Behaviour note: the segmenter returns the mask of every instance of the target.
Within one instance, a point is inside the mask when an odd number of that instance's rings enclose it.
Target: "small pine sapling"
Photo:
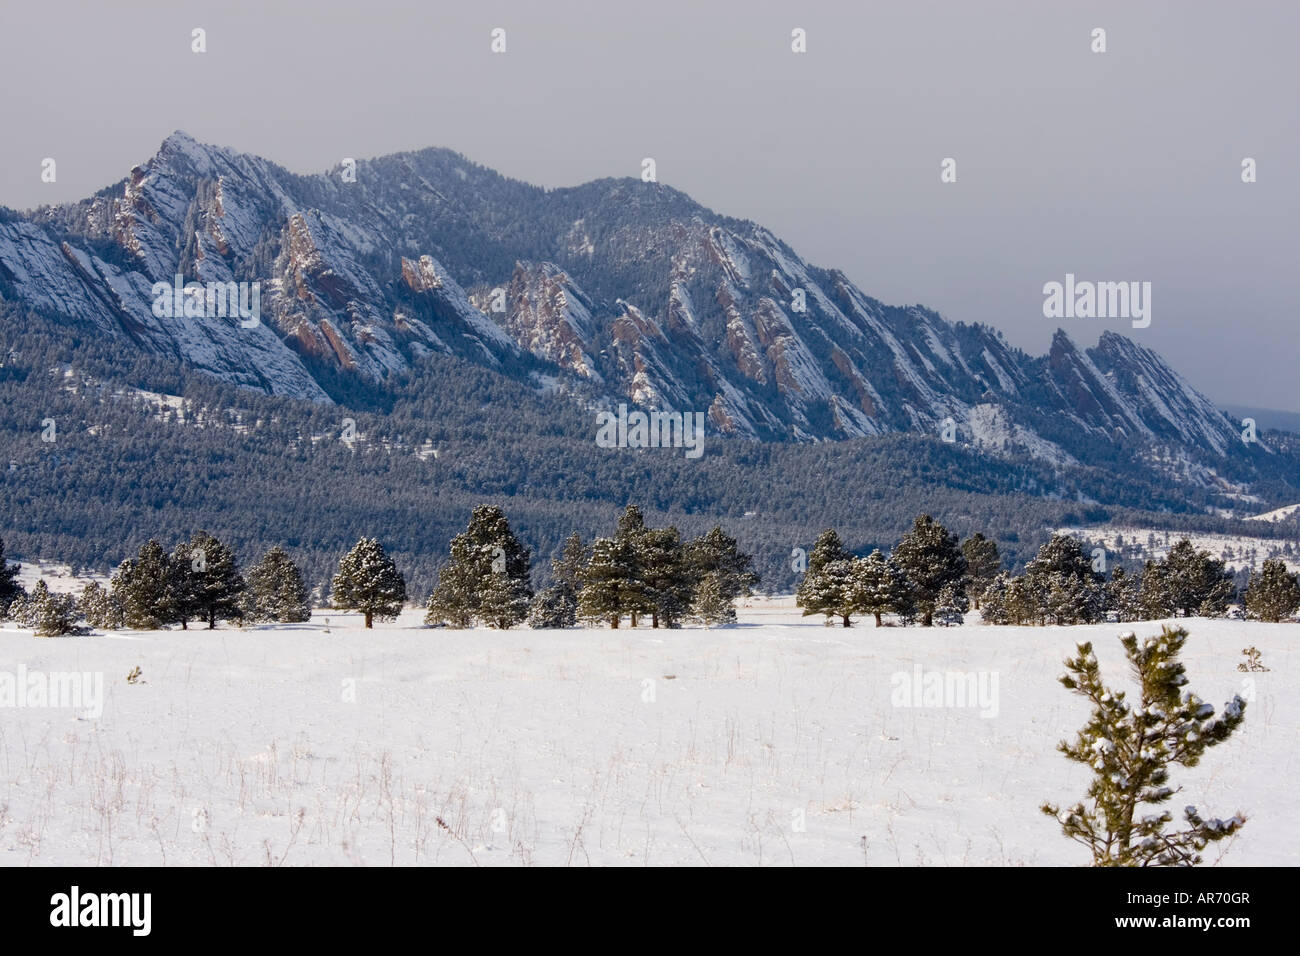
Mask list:
[[[1094,774],[1086,800],[1063,810],[1049,802],[1040,808],[1060,822],[1064,835],[1089,848],[1095,866],[1191,866],[1201,862],[1200,850],[1235,833],[1247,822],[1240,813],[1226,820],[1204,819],[1192,805],[1184,808],[1186,829],[1171,833],[1164,828],[1174,818],[1168,810],[1138,815],[1141,805],[1161,806],[1178,791],[1168,785],[1170,765],[1195,767],[1206,749],[1224,742],[1242,725],[1246,704],[1239,695],[1225,705],[1223,717],[1214,720],[1214,707],[1183,688],[1188,680],[1179,656],[1188,635],[1186,629],[1165,627],[1160,635],[1140,641],[1131,631],[1120,638],[1140,689],[1140,704],[1132,707],[1123,691],[1112,691],[1103,684],[1091,643],[1079,644],[1077,656],[1066,660],[1067,673],[1059,678],[1064,687],[1090,700],[1094,711],[1073,743],[1062,741],[1057,747],[1068,759],[1092,767]]]

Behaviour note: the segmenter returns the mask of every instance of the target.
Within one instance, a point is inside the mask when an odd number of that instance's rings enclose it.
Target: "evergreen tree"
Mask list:
[[[1067,535],[1054,535],[1025,567],[1023,576],[1005,581],[1005,591],[997,594],[998,608],[991,618],[1002,614],[1010,624],[1036,624],[1042,628],[1049,622],[1059,624],[1083,624],[1100,620],[1106,607],[1101,575],[1092,570],[1092,563],[1077,540]]]
[[[632,504],[628,504],[617,522],[615,538],[627,541],[633,540],[646,529],[643,514],[640,508]]]
[[[1034,600],[1033,616],[1043,625],[1050,619],[1057,624],[1066,625],[1096,621],[1101,618],[1104,602],[1100,584],[1102,579],[1092,568],[1091,560],[1080,543],[1071,536],[1054,535],[1026,566],[1023,588],[1017,595],[1018,603]]]
[[[527,617],[532,597],[530,555],[515,536],[503,511],[498,506],[480,505],[474,509],[466,531],[452,539],[449,562],[440,570],[438,583],[429,602],[426,624],[444,620],[458,627],[466,627],[476,620],[503,629],[519,623]]]
[[[493,627],[505,630],[526,620],[534,593],[531,584],[531,551],[523,546],[514,533],[502,509],[496,506],[484,505],[475,509],[466,532],[473,540],[484,542],[491,550],[490,575],[483,581],[478,613],[481,620]]]
[[[111,581],[112,595],[122,608],[125,626],[135,629],[156,629],[177,618],[172,602],[172,580],[171,561],[159,543],[152,539],[142,546],[135,559],[126,559],[119,566]]]
[[[689,572],[696,584],[692,598],[692,612],[701,619],[716,617],[717,601],[723,601],[733,605],[738,598],[750,596],[759,579],[752,569],[752,557],[740,551],[736,540],[725,533],[720,526],[715,526],[711,531],[687,544],[686,560]],[[710,576],[709,594],[702,598],[699,590]],[[712,609],[706,616],[698,606],[702,599]],[[732,613],[726,616],[730,621],[735,618],[734,607]]]
[[[1152,559],[1145,562],[1139,585],[1138,596],[1138,604],[1143,620],[1154,620],[1173,616],[1174,610],[1172,591],[1163,564]]]
[[[1140,620],[1141,611],[1137,581],[1120,566],[1116,565],[1111,572],[1111,577],[1105,588],[1105,599],[1107,609],[1115,613],[1117,622],[1124,623]]]
[[[120,629],[124,624],[123,610],[120,604],[109,591],[96,581],[85,584],[78,606],[80,616],[92,627],[104,630]]]
[[[1187,637],[1186,630],[1163,627],[1161,635],[1140,641],[1130,632],[1120,638],[1140,690],[1140,701],[1136,709],[1128,703],[1125,691],[1115,692],[1103,684],[1091,643],[1079,644],[1077,656],[1065,661],[1068,673],[1060,678],[1062,685],[1090,701],[1094,711],[1073,743],[1062,741],[1057,748],[1069,759],[1095,771],[1086,800],[1064,810],[1047,803],[1040,809],[1060,821],[1064,835],[1089,848],[1096,866],[1190,866],[1201,862],[1200,850],[1237,832],[1246,820],[1239,814],[1227,820],[1204,820],[1193,806],[1183,810],[1187,829],[1169,834],[1164,827],[1174,819],[1168,811],[1138,814],[1143,804],[1159,808],[1177,792],[1168,785],[1170,765],[1196,766],[1205,750],[1226,741],[1242,724],[1246,704],[1238,695],[1225,706],[1223,718],[1215,720],[1213,707],[1185,689],[1187,678],[1179,656]]]
[[[1012,623],[1008,602],[1011,583],[1013,579],[1009,572],[1003,571],[998,574],[985,589],[980,598],[980,617],[986,624],[1005,625]]]
[[[576,622],[577,605],[574,593],[567,584],[557,583],[537,593],[532,602],[527,623],[534,629],[556,629],[573,627]]]
[[[641,599],[641,589],[632,580],[633,568],[626,550],[613,538],[596,539],[592,547],[590,560],[581,572],[578,599],[578,613],[582,619],[590,622],[607,621],[611,628],[617,629],[621,618]]]
[[[311,616],[310,594],[300,571],[286,551],[277,545],[270,548],[259,563],[249,570],[246,580],[247,587],[244,597],[244,616],[251,621],[266,621],[282,623],[296,623],[308,621]]]
[[[636,505],[628,504],[617,522],[614,540],[628,569],[628,576],[623,589],[623,610],[630,616],[630,627],[637,628],[641,615],[653,612],[654,605],[645,580],[645,555],[643,551],[643,539],[648,531],[641,511]]]
[[[969,581],[968,591],[974,598],[974,610],[980,610],[980,597],[996,577],[1001,569],[1001,561],[996,542],[977,532],[962,543],[962,552],[967,562],[967,573]]]
[[[69,594],[57,594],[49,591],[44,579],[40,579],[35,586],[30,598],[30,609],[27,613],[32,626],[37,636],[55,636],[82,633],[83,629],[77,626],[78,615],[75,597]]]
[[[200,615],[200,602],[201,578],[197,566],[200,562],[200,556],[192,555],[190,541],[183,541],[176,546],[168,557],[168,578],[167,582],[169,617],[166,623],[180,623],[182,630],[187,630],[189,621]]]
[[[472,627],[481,602],[481,583],[491,572],[491,555],[484,553],[463,535],[458,535],[451,541],[451,558],[439,571],[438,582],[428,601],[424,623],[431,626],[443,624],[462,629]]]
[[[819,536],[809,556],[808,567],[796,590],[796,605],[803,609],[803,615],[824,614],[828,618],[840,616],[844,627],[850,627],[849,616],[853,613],[852,594],[853,579],[852,566],[854,555],[843,547],[838,535],[833,529],[826,529]]]
[[[731,624],[737,620],[734,597],[728,596],[728,587],[725,575],[718,571],[708,571],[700,580],[695,590],[691,609],[693,617],[709,627]]]
[[[1009,583],[1006,598],[1006,607],[1010,622],[1015,625],[1036,625],[1044,626],[1046,622],[1048,591],[1044,576],[1031,576],[1027,574],[1013,578]]]
[[[628,615],[634,628],[643,614],[651,617],[653,627],[665,626],[676,627],[689,610],[694,590],[688,551],[675,527],[653,529],[646,526],[640,508],[629,504],[619,519],[614,536],[609,539],[599,539],[593,546],[590,559],[579,575],[578,611],[583,620],[603,620],[615,628],[623,615]]]
[[[919,612],[914,589],[910,582],[900,570],[901,580],[901,587],[898,593],[898,602],[895,608],[896,615],[903,626],[911,626],[915,624]]]
[[[816,538],[807,568],[794,595],[794,605],[803,609],[803,618],[813,614],[824,614],[828,618],[834,617],[836,608],[846,604],[848,597],[844,590],[852,583],[852,578],[827,578],[827,568],[833,564],[848,563],[851,567],[854,555],[840,543],[840,537],[833,528],[828,528]]]
[[[1245,605],[1249,615],[1263,621],[1276,622],[1291,618],[1300,606],[1300,578],[1288,571],[1286,563],[1280,559],[1265,559],[1258,575],[1252,574],[1245,595]]]
[[[7,618],[24,628],[34,628],[36,624],[36,605],[33,596],[24,592],[11,601],[7,611]]]
[[[533,593],[527,571],[523,576],[509,573],[504,567],[500,570],[493,570],[481,581],[477,613],[480,620],[493,628],[508,629],[526,620],[529,614]]]
[[[964,615],[969,609],[970,603],[965,593],[959,586],[950,583],[945,585],[941,590],[937,599],[934,611],[934,621],[943,626],[952,626],[961,625],[964,621]]]
[[[1058,571],[1051,571],[1039,576],[1046,592],[1045,615],[1058,625],[1071,625],[1096,621],[1101,617],[1103,602],[1103,591],[1090,575],[1081,577],[1062,573]]]
[[[576,532],[572,532],[565,540],[560,554],[552,560],[552,576],[556,583],[567,587],[572,594],[576,595],[580,585],[580,576],[590,557],[589,550],[583,543],[581,536]]]
[[[1042,546],[1034,559],[1027,563],[1025,570],[1026,575],[1046,578],[1055,573],[1082,581],[1094,581],[1098,577],[1092,568],[1091,560],[1079,541],[1068,535],[1055,534],[1047,543]]]
[[[0,619],[5,618],[11,603],[17,599],[24,597],[25,593],[16,580],[22,566],[16,564],[8,564],[5,557],[4,544],[3,539],[0,539]]]
[[[1212,557],[1208,551],[1196,549],[1185,537],[1172,547],[1163,564],[1173,610],[1184,616],[1198,615],[1213,617],[1222,615],[1235,595],[1235,587],[1232,575],[1227,571],[1223,562]]]
[[[851,627],[851,616],[861,610],[857,602],[859,595],[856,578],[856,558],[834,560],[823,566],[815,574],[810,567],[801,584],[797,596],[797,604],[804,609],[803,614],[823,613],[828,619],[839,617],[844,628]]]
[[[847,560],[852,560],[855,556],[843,546],[837,533],[832,529],[826,529],[818,536],[808,560],[807,573],[815,573],[834,561]]]
[[[910,598],[910,585],[901,571],[877,549],[863,559],[858,559],[854,566],[853,584],[855,591],[851,604],[859,611],[874,615],[876,628],[882,626],[882,614],[906,611]]]
[[[692,578],[678,529],[671,527],[660,529],[648,529],[637,537],[634,553],[634,563],[639,570],[642,597],[641,606],[652,617],[652,627],[658,628],[661,623],[670,628],[678,627],[682,618],[689,610],[694,589]]]
[[[185,630],[189,619],[196,617],[206,622],[210,630],[215,628],[217,620],[240,616],[242,608],[241,596],[246,587],[233,551],[206,531],[201,530],[194,533],[188,542],[183,542],[174,550],[170,564],[173,614]]]
[[[967,570],[967,563],[958,544],[958,538],[927,514],[916,517],[912,530],[905,534],[893,551],[892,559],[912,584],[914,599],[926,626],[932,626],[934,612],[939,596],[946,584],[964,592],[964,580]]]
[[[578,533],[573,532],[566,538],[560,553],[552,559],[551,568],[554,584],[540,592],[534,597],[529,614],[530,627],[551,629],[573,627],[577,620],[577,597],[581,582],[581,574],[589,559],[589,553]]]
[[[365,628],[372,628],[374,619],[396,619],[406,599],[405,579],[377,540],[363,537],[339,562],[338,570],[331,583],[331,602],[336,608],[363,612]]]
[[[1077,597],[1076,589],[1079,579],[1054,571],[1050,571],[1036,576],[1042,585],[1045,596],[1045,603],[1041,610],[1046,621],[1053,624],[1062,625],[1073,623],[1071,616]]]

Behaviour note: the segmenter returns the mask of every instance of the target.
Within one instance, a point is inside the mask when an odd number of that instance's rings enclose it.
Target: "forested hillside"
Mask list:
[[[1212,490],[1148,482],[1111,471],[989,457],[963,444],[907,434],[793,446],[707,436],[703,458],[689,461],[679,449],[597,449],[592,414],[454,357],[431,355],[412,374],[390,380],[386,395],[358,395],[354,408],[270,396],[225,385],[168,361],[123,354],[90,332],[67,329],[0,303],[6,328],[23,330],[3,340],[0,373],[0,530],[13,558],[65,560],[78,567],[108,570],[152,537],[175,541],[202,527],[231,544],[247,565],[276,543],[289,548],[313,587],[325,582],[341,554],[361,536],[378,536],[406,573],[417,601],[430,592],[452,536],[462,530],[473,507],[487,500],[502,505],[542,572],[567,533],[577,530],[586,538],[607,533],[627,503],[639,503],[654,524],[673,523],[693,537],[722,522],[754,558],[765,590],[790,592],[798,579],[789,562],[792,548],[809,549],[822,528],[835,526],[849,548],[862,553],[895,542],[918,512],[933,513],[963,538],[978,531],[999,541],[1009,568],[1028,560],[1056,527],[1120,520],[1133,524],[1263,536],[1274,527],[1206,513],[1219,498]]]

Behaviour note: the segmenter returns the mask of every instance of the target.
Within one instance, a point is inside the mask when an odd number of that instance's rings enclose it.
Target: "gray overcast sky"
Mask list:
[[[1088,347],[1109,327],[1154,347],[1212,399],[1300,411],[1297,254],[1300,213],[1300,5],[1293,0],[1068,2],[756,2],[749,0],[454,2],[39,2],[6,2],[0,12],[0,204],[18,208],[77,199],[121,178],[177,127],[207,141],[259,154],[299,172],[322,171],[341,160],[429,146],[447,146],[511,176],[550,187],[639,172],[642,156],[656,158],[659,178],[719,212],[761,222],[817,265],[841,268],[868,293],[893,304],[924,303],[953,320],[988,322],[1025,349],[1041,354],[1058,323]],[[1124,319],[1044,319],[1042,285],[1069,272],[1083,279],[1152,281],[1153,324],[1136,331]],[[507,54],[489,52],[491,28],[507,29]],[[208,53],[189,52],[193,27],[207,29]],[[957,159],[957,183],[940,183],[940,160]],[[807,54],[789,51],[793,27],[807,29]],[[57,159],[58,183],[40,183],[40,162]],[[1108,53],[1090,52],[1092,28],[1106,28]],[[1257,159],[1258,183],[1241,183],[1240,162]]]

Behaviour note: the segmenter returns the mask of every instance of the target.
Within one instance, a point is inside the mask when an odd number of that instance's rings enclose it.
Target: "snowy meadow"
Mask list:
[[[1055,682],[1076,642],[1092,639],[1108,683],[1129,687],[1118,632],[1159,633],[1159,624],[1058,627],[823,627],[820,618],[802,618],[789,598],[749,601],[734,627],[677,629],[461,630],[424,628],[419,610],[365,632],[358,616],[320,610],[309,624],[186,631],[135,631],[46,639],[0,630],[0,673],[103,675],[102,715],[85,706],[0,706],[0,861],[7,865],[977,865],[1079,865],[1088,859],[1037,806],[1082,798],[1088,774],[1053,749],[1085,721],[1088,705]],[[1300,745],[1300,704],[1284,688],[1294,684],[1300,625],[1183,619],[1191,634],[1185,655],[1192,689],[1219,707],[1236,692],[1249,700],[1244,730],[1192,770],[1174,769],[1175,810],[1192,803],[1208,814],[1245,813],[1250,821],[1237,838],[1209,849],[1206,865],[1300,864],[1300,827],[1291,811]],[[1267,671],[1244,673],[1237,669],[1245,645],[1259,646]]]

